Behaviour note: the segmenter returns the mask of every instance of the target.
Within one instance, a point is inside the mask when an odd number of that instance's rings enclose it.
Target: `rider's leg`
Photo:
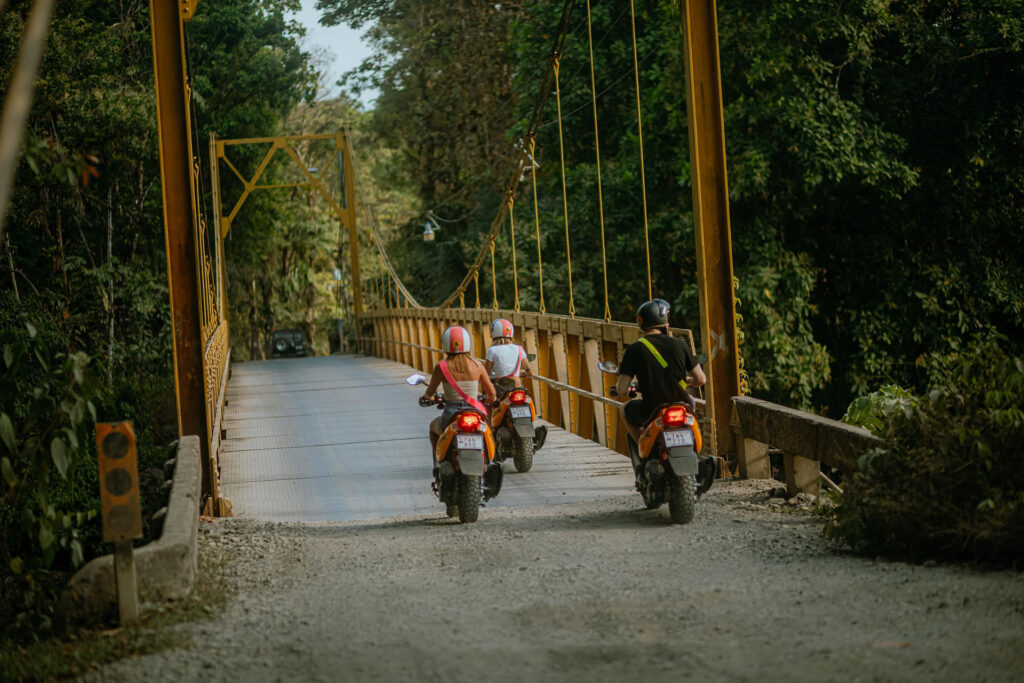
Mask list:
[[[627,432],[633,439],[637,443],[639,443],[640,437],[640,428],[631,424],[626,415],[626,407],[629,403],[623,403],[619,408],[623,424],[625,425]]]
[[[432,449],[432,456],[435,463],[436,463],[436,455],[434,455],[440,434],[440,426],[441,418],[436,418],[430,423],[429,432],[429,436]]]

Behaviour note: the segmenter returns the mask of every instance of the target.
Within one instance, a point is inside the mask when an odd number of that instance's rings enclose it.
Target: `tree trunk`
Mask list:
[[[112,371],[114,348],[114,268],[112,258],[112,237],[113,231],[112,208],[112,191],[108,188],[107,253],[107,265],[109,277],[109,292],[107,297],[108,309],[108,344],[107,377],[108,387],[112,382]]]

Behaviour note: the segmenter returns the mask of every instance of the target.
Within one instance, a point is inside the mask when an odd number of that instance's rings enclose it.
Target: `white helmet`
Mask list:
[[[490,324],[491,335],[492,339],[503,338],[512,338],[514,334],[514,328],[512,323],[505,319],[496,319]]]
[[[455,325],[447,328],[442,334],[441,343],[442,348],[446,354],[463,353],[467,353],[471,352],[471,338],[467,329],[461,326]]]

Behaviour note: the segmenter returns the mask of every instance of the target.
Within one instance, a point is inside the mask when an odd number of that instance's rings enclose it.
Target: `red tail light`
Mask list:
[[[510,392],[509,399],[511,404],[522,404],[527,402],[527,395],[525,390],[521,389],[517,389]]]
[[[460,431],[476,431],[481,423],[481,418],[479,414],[467,412],[459,414],[457,418],[457,426]]]
[[[662,423],[664,427],[675,428],[681,427],[685,424],[687,412],[684,406],[672,406],[665,409],[662,415]]]

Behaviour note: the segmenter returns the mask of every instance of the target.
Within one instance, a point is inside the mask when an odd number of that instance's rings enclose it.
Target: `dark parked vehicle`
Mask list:
[[[271,358],[292,356],[293,357],[310,356],[314,355],[314,349],[301,329],[297,329],[274,330],[271,343]]]

